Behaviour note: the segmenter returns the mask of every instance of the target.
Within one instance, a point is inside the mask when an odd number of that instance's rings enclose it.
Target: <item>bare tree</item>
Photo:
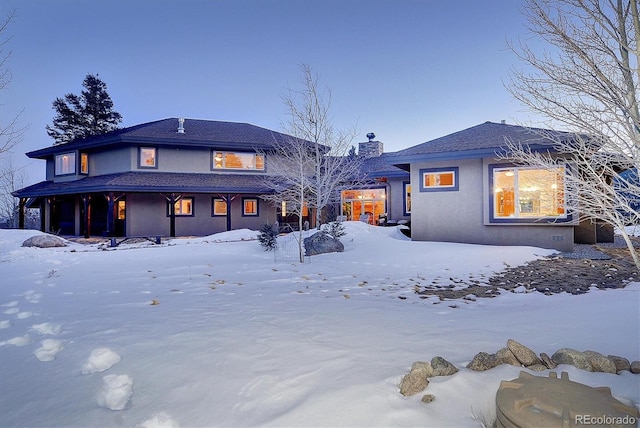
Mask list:
[[[301,69],[301,90],[288,89],[282,99],[287,107],[288,121],[283,127],[289,138],[281,139],[274,139],[274,152],[269,154],[268,167],[269,174],[265,178],[267,186],[275,190],[274,194],[262,197],[274,204],[286,203],[287,211],[298,216],[300,262],[304,262],[304,254],[302,244],[303,212],[308,208],[315,208],[317,228],[322,224],[322,209],[339,200],[341,187],[356,184],[360,179],[359,174],[361,159],[348,155],[355,132],[343,132],[335,130],[330,112],[331,96],[329,90],[321,90],[318,85],[318,78],[308,65],[302,64]]]
[[[0,90],[6,89],[12,80],[12,75],[8,67],[8,63],[11,56],[11,51],[6,50],[10,38],[5,35],[9,27],[16,15],[16,10],[12,10],[0,24]],[[0,154],[7,152],[21,141],[26,128],[18,128],[18,120],[20,113],[18,114],[6,122],[0,116]]]
[[[289,119],[284,128],[286,132],[300,141],[304,141],[311,150],[310,159],[313,169],[313,173],[307,181],[308,191],[308,204],[316,211],[316,226],[319,230],[322,223],[323,208],[340,201],[340,191],[346,184],[355,185],[360,179],[359,173],[362,159],[348,155],[357,132],[354,128],[346,131],[335,129],[331,112],[331,93],[329,89],[324,89],[319,86],[319,79],[308,64],[300,64],[301,76],[300,81],[301,89],[295,90],[289,88],[283,97]]]
[[[12,197],[12,192],[24,187],[26,178],[25,169],[18,169],[13,164],[11,158],[8,158],[0,171],[0,220],[12,228],[18,228],[19,210],[20,208],[18,198]]]
[[[639,165],[640,135],[639,99],[640,95],[640,23],[637,0],[525,0],[524,12],[534,37],[526,43],[510,44],[511,48],[523,62],[524,70],[512,70],[509,91],[532,111],[548,118],[547,127],[561,126],[574,134],[570,139],[561,133],[547,133],[546,137],[554,142],[554,151],[572,160],[565,179],[567,191],[566,205],[584,220],[603,221],[619,229],[636,264],[640,268],[640,259],[625,228],[629,223],[640,220],[638,205],[640,198],[637,175]],[[507,142],[511,159],[515,162],[540,166],[549,170],[558,169],[558,158],[550,153],[534,152],[513,142]],[[534,41],[542,41],[547,50],[538,51]]]

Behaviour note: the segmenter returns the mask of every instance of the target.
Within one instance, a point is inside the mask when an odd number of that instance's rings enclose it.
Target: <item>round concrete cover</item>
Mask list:
[[[551,372],[548,377],[537,377],[525,372],[521,372],[519,378],[508,381],[502,381],[496,396],[497,416],[496,427],[565,427],[592,426],[637,427],[639,412],[633,407],[628,406],[613,398],[608,387],[595,388],[568,380],[568,372],[563,372],[559,380],[555,372]]]

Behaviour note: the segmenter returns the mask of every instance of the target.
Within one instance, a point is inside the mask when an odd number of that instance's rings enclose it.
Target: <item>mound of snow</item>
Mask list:
[[[42,341],[42,346],[35,351],[34,352],[35,356],[41,361],[50,361],[54,360],[56,355],[64,348],[60,340],[52,339],[47,339]]]
[[[82,368],[82,373],[85,374],[104,371],[110,368],[121,360],[120,356],[109,348],[97,348],[92,351],[88,360]]]
[[[123,410],[128,407],[130,398],[133,393],[133,380],[127,375],[107,375],[103,377],[103,385],[97,396],[97,401],[99,406],[113,410]]]

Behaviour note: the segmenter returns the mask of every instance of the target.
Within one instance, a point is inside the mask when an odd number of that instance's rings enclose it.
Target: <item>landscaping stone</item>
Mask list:
[[[600,353],[593,351],[588,350],[583,352],[584,354],[591,364],[593,371],[596,372],[613,373],[613,374],[617,373],[615,363],[607,357]]]
[[[635,374],[640,374],[640,361],[633,361],[630,365],[630,371]]]
[[[620,372],[621,371],[630,371],[630,363],[628,359],[618,356],[612,355],[608,355],[608,357],[614,364],[616,368],[616,373]]]
[[[512,352],[516,359],[523,365],[527,367],[533,365],[542,363],[538,358],[535,352],[529,348],[512,339],[508,339],[507,344],[508,349]]]
[[[468,368],[475,371],[485,371],[498,366],[502,364],[502,361],[498,358],[496,354],[489,354],[485,352],[481,352],[476,354],[471,362],[467,367]]]
[[[23,242],[22,247],[36,247],[41,248],[64,247],[68,246],[63,239],[53,235],[38,235],[30,237]]]
[[[424,403],[430,403],[435,400],[435,396],[431,394],[427,394],[423,396],[421,400]]]
[[[322,231],[320,231],[304,239],[305,255],[310,256],[335,252],[344,252],[344,245],[337,239]]]
[[[453,364],[441,357],[437,356],[431,360],[431,364],[433,371],[433,376],[449,376],[454,374],[458,372],[458,370]]]
[[[502,348],[496,352],[497,357],[505,364],[507,364],[517,366],[521,366],[522,364],[521,363],[516,357],[510,349],[505,347],[506,348]]]
[[[593,368],[588,358],[581,352],[574,350],[570,348],[563,348],[556,351],[552,356],[552,361],[558,365],[565,364],[572,365],[580,369],[592,372]]]
[[[553,360],[545,353],[540,353],[540,358],[543,364],[549,369],[555,369],[557,366],[557,364],[553,362]]]
[[[421,364],[416,365],[414,362],[414,365],[409,373],[403,377],[400,383],[400,393],[405,396],[410,396],[418,393],[424,390],[429,385],[428,375],[427,377],[428,371],[425,365]]]
[[[533,371],[542,371],[547,370],[547,367],[543,364],[536,364],[528,366],[526,368]]]

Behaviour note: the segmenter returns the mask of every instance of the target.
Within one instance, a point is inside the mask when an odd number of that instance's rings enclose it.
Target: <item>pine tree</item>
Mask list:
[[[71,93],[55,100],[52,107],[56,112],[52,125],[46,125],[47,134],[55,140],[55,144],[65,144],[77,139],[85,138],[96,135],[100,135],[118,128],[118,124],[122,121],[122,116],[117,112],[113,110],[113,103],[108,93],[106,84],[96,75],[88,74],[83,81],[84,89],[79,96]]]
[[[275,250],[278,245],[277,239],[278,231],[276,226],[271,224],[263,224],[260,230],[258,237],[259,244],[267,251]]]

